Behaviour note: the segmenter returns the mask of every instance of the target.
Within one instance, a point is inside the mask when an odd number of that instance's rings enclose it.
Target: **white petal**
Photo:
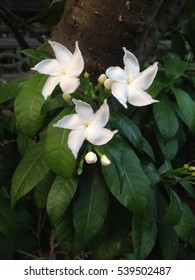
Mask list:
[[[136,106],[143,106],[151,104],[160,101],[152,99],[152,97],[146,92],[138,88],[136,88],[132,86],[128,86],[128,102],[133,105]]]
[[[117,130],[113,131],[108,130],[110,129],[102,128],[97,128],[93,129],[86,129],[87,133],[86,139],[91,143],[94,145],[103,145],[110,141],[114,135],[116,132],[117,134]]]
[[[156,75],[158,69],[157,62],[150,66],[138,75],[133,82],[132,85],[142,89],[145,90],[151,85]]]
[[[62,75],[60,81],[60,86],[63,92],[66,93],[70,94],[76,91],[76,90],[79,86],[80,84],[79,79],[67,76],[68,75]]]
[[[114,84],[113,82],[112,89],[111,88],[112,92],[112,93],[115,98],[126,108],[127,108],[126,101],[127,103],[127,84],[123,84],[115,82]]]
[[[60,76],[52,77],[54,76],[49,76],[46,82],[43,87],[42,92],[42,96],[43,94],[44,99],[48,99],[46,98],[51,95],[55,87],[56,87],[60,80]]]
[[[130,52],[125,48],[123,48],[123,49],[125,53],[123,60],[124,62],[125,67],[124,69],[127,73],[130,80],[133,80],[135,76],[137,76],[139,74],[140,70],[139,63],[137,59],[134,55],[134,54]]]
[[[45,74],[54,76],[59,75],[59,74],[61,71],[61,66],[57,60],[55,59],[46,59],[40,62],[36,65],[35,66],[35,67],[31,69],[34,70],[35,70],[42,74]]]
[[[67,66],[66,71],[67,74],[72,77],[78,77],[81,73],[83,71],[84,65],[84,61],[81,53],[78,46],[78,42],[76,42],[75,51],[72,56]]]
[[[91,119],[94,114],[92,107],[87,103],[84,102],[80,100],[72,99],[72,100],[75,105],[75,109],[79,116],[83,121],[83,122],[88,121],[90,120],[88,119]]]
[[[122,83],[123,83],[128,80],[126,79],[128,78],[126,72],[121,68],[117,66],[115,67],[109,67],[106,71],[106,76],[112,80],[115,81]]]
[[[72,56],[72,53],[65,47],[61,44],[57,42],[53,41],[48,41],[52,48],[59,63],[67,65],[67,64],[70,60]]]
[[[76,159],[79,151],[79,150],[83,143],[86,137],[85,132],[85,130],[74,130],[70,132],[68,138],[68,146],[71,150],[73,154],[75,157]]]
[[[107,100],[104,100],[104,102],[99,109],[100,110],[97,110],[93,117],[93,119],[90,124],[93,128],[96,127],[104,127],[107,123],[109,119],[109,106],[107,104]]]
[[[68,115],[64,117],[55,124],[52,126],[57,127],[58,127],[66,129],[82,129],[84,128],[83,123],[82,123],[80,118],[79,118],[78,114],[70,114],[72,115]]]

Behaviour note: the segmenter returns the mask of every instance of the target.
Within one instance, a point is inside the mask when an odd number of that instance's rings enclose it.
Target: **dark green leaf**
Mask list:
[[[169,139],[175,136],[176,132],[178,131],[179,125],[177,117],[175,112],[171,103],[165,95],[161,95],[160,97],[159,95],[159,103],[155,103],[153,106],[153,112],[155,120],[161,134],[165,139]]]
[[[86,244],[100,231],[106,217],[108,208],[109,200],[109,193],[100,170],[97,165],[86,165],[81,178],[79,182],[78,192],[73,205],[73,221],[75,230],[83,244]]]
[[[16,80],[8,82],[4,84],[0,84],[0,104],[5,102],[11,99],[16,97],[21,87],[22,83],[22,79],[16,79]]]
[[[178,224],[181,218],[182,214],[182,205],[181,201],[179,197],[173,190],[169,189],[168,192],[170,201],[169,204],[167,211],[161,222],[166,224],[171,225],[173,226]]]
[[[42,89],[47,77],[38,73],[37,73],[33,75],[32,75],[24,82],[22,87],[19,93],[16,98],[14,106],[16,117],[17,123],[20,130],[21,130],[23,134],[28,136],[31,137],[35,136],[41,127],[43,123],[43,115],[41,115],[41,108],[45,101],[42,95]]]
[[[190,208],[185,204],[183,204],[182,211],[182,216],[179,223],[175,226],[175,230],[182,241],[183,240],[184,242],[188,242],[190,238],[195,227],[195,218]]]
[[[23,156],[24,156],[27,151],[31,149],[35,144],[36,146],[36,141],[33,139],[19,132],[17,138],[17,145],[19,153]]]
[[[182,61],[178,56],[174,56],[168,60],[165,65],[165,75],[167,76],[168,80],[176,79],[180,77],[184,72],[187,68],[188,64],[186,61]]]
[[[174,90],[175,97],[178,105],[182,113],[186,124],[190,130],[194,131],[195,129],[195,103],[189,95],[189,94],[184,91],[181,89],[174,89],[173,92]]]
[[[184,39],[182,35],[178,33],[174,33],[172,36],[171,47],[173,52],[177,54],[182,58],[185,56],[186,52],[185,40]]]
[[[58,120],[72,112],[72,108],[66,108],[51,122],[48,128],[47,133],[44,149],[44,153],[45,159],[48,165],[51,169],[54,172],[58,175],[62,176],[63,178],[67,178],[71,177],[75,167],[76,163],[76,161],[72,153],[67,144],[68,138],[68,136],[70,132],[71,131],[66,129],[55,127],[53,127],[53,124],[57,123]]]
[[[148,201],[148,204],[144,212],[141,214],[134,213],[133,215],[132,228],[132,236],[134,251],[137,258],[138,259],[145,259],[153,249],[156,240],[157,232],[156,211],[157,208],[156,203],[156,199],[155,195],[153,191],[151,191],[150,197]]]
[[[25,55],[36,59],[40,61],[43,60],[50,58],[52,58],[51,52],[50,54],[48,51],[40,49],[26,49],[21,51],[21,52],[25,54]]]
[[[48,173],[49,169],[43,157],[43,142],[41,141],[25,154],[25,155],[17,167],[15,171],[12,179],[11,192],[11,202],[12,208],[18,200],[23,196],[32,190],[45,176]]]
[[[173,160],[177,154],[178,150],[178,141],[177,137],[173,137],[173,138],[167,140],[163,139],[163,138],[157,131],[156,136],[157,140],[161,150],[163,154],[165,159],[169,161]]]
[[[54,181],[51,187],[48,198],[47,203],[47,210],[51,223],[54,225],[60,222],[72,199],[75,193],[77,188],[78,180],[74,178],[65,179],[59,176],[54,180]]]
[[[148,196],[150,192],[151,183],[149,179],[146,175],[141,166],[139,159],[133,150],[128,146],[126,142],[119,137],[116,137],[106,145],[98,148],[99,150],[109,158],[111,162],[111,164],[107,166],[102,166],[102,170],[104,175],[105,180],[111,192],[116,198],[119,202],[131,211],[142,212],[146,206],[148,200]]]

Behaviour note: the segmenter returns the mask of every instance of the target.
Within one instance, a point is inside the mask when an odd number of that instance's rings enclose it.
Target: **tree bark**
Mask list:
[[[103,1],[83,0],[67,0],[65,5],[64,12],[59,23],[53,33],[51,39],[61,43],[71,50],[74,50],[75,41],[79,41],[79,45],[85,61],[85,70],[93,76],[97,77],[100,73],[104,73],[106,68],[110,66],[122,65],[123,52],[122,47],[125,47],[139,57],[139,60],[142,62],[155,46],[154,39],[154,34],[152,26],[155,20],[157,25],[164,33],[177,17],[187,0],[128,0],[109,0]],[[170,9],[170,4],[172,8]]]

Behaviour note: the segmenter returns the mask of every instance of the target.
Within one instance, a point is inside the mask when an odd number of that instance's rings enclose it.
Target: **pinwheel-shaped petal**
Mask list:
[[[107,100],[104,100],[104,102],[99,109],[95,113],[90,105],[80,100],[73,99],[75,106],[76,114],[68,115],[64,117],[55,124],[54,123],[54,127],[58,127],[71,130],[68,137],[68,146],[71,150],[76,159],[78,154],[78,153],[85,139],[89,142],[94,145],[103,145],[110,141],[114,135],[118,130],[112,131],[104,127],[108,123],[109,115],[109,108],[107,104]]]
[[[158,68],[156,63],[150,66],[142,72],[140,72],[140,67],[137,58],[130,52],[125,48],[123,48],[125,54],[123,60],[125,65],[123,69],[117,66],[115,67],[109,67],[106,71],[107,77],[113,81],[111,88],[112,93],[119,102],[127,109],[127,102],[135,106],[143,106],[151,104],[159,101],[153,99],[146,91],[152,83],[156,75]]]
[[[73,54],[65,47],[59,43],[53,41],[49,41],[49,45],[50,44],[54,52],[56,59],[46,59],[38,63],[32,70],[35,70],[42,74],[50,75],[49,76],[42,90],[42,94],[46,100],[52,93],[55,87],[59,84],[63,92],[69,94],[73,93],[78,87],[80,83],[78,78],[83,70],[84,66],[84,61],[78,46],[78,41],[75,45],[75,50]]]

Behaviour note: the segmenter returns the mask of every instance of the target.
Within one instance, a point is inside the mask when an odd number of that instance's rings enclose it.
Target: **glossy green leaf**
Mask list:
[[[178,105],[183,115],[184,119],[185,122],[189,129],[193,131],[195,130],[195,103],[190,96],[190,95],[181,89],[174,89],[174,94]]]
[[[162,136],[166,139],[168,139],[174,137],[179,127],[179,123],[175,112],[171,103],[166,96],[166,95],[161,94],[163,95],[159,96],[159,101],[161,102],[153,104],[153,112],[155,121]]]
[[[4,84],[0,84],[0,104],[5,102],[13,98],[15,98],[20,90],[22,83],[22,79],[16,79],[13,81],[11,81]]]
[[[25,82],[24,82],[20,91],[16,98],[14,106],[16,117],[17,124],[19,128],[23,134],[28,136],[31,137],[35,136],[36,134],[40,129],[42,125],[44,120],[43,115],[40,114],[42,106],[43,105],[45,101],[42,95],[42,89],[46,81],[47,76],[37,73],[28,77]]]
[[[51,52],[50,54],[48,51],[41,49],[26,49],[21,51],[21,52],[25,54],[27,56],[37,59],[38,61],[45,60],[45,59],[52,58]]]
[[[194,200],[195,200],[195,190],[194,186],[189,183],[185,181],[181,181],[179,182],[181,186],[185,189],[190,197]]]
[[[183,74],[186,69],[188,65],[189,64],[185,61],[182,61],[178,56],[174,54],[171,58],[169,58],[167,62],[165,64],[165,74],[168,79],[169,80],[173,80],[178,78]]]
[[[73,225],[72,214],[70,210],[70,208],[66,213],[61,221],[55,225],[55,231],[57,238],[57,239],[62,247],[70,256],[71,257],[73,257],[83,249],[83,247],[80,242],[78,237],[75,232],[74,226]]]
[[[55,127],[53,127],[53,123],[54,124],[60,119],[66,115],[70,114],[72,111],[72,106],[71,108],[67,108],[62,111],[50,124],[47,131],[46,139],[44,147],[44,153],[45,159],[48,165],[51,169],[54,172],[64,178],[68,178],[71,177],[75,167],[76,163],[76,161],[72,153],[67,144],[68,138],[68,136],[70,132],[71,131],[66,129]]]
[[[173,190],[169,189],[168,192],[170,201],[169,204],[167,211],[161,222],[166,224],[171,225],[173,226],[178,224],[181,218],[182,214],[182,205],[181,201],[179,197]]]
[[[51,223],[54,225],[60,222],[70,203],[75,193],[77,188],[78,180],[74,178],[65,179],[59,176],[54,180],[54,181],[51,187],[48,198],[47,203],[47,210]]]
[[[188,242],[190,238],[195,227],[195,218],[190,208],[185,204],[183,204],[182,211],[182,215],[179,223],[175,226],[175,230],[182,241],[183,240],[184,242]]]
[[[41,141],[35,146],[25,154],[25,155],[17,167],[15,171],[12,179],[11,190],[11,202],[12,208],[18,200],[33,189],[45,176],[48,173],[49,169],[44,159],[43,154],[43,142]]]
[[[36,146],[36,141],[33,139],[19,132],[17,136],[17,145],[19,153],[23,156],[24,156],[27,151],[31,149],[35,144]]]
[[[173,160],[177,154],[178,150],[178,140],[176,136],[170,139],[166,140],[161,136],[159,132],[157,132],[156,135],[157,140],[163,155],[164,155],[164,158],[169,161]]]
[[[130,146],[120,137],[116,137],[106,145],[99,147],[99,150],[108,157],[111,162],[111,164],[107,166],[102,166],[102,170],[104,175],[105,180],[111,192],[116,198],[119,202],[131,211],[142,212],[147,204],[148,198],[149,192],[150,194],[151,183],[148,176],[145,173],[141,166],[139,158],[137,156]]]
[[[54,175],[52,172],[48,172],[46,176],[37,184],[34,190],[34,197],[38,208],[45,208],[46,206],[47,200],[51,185],[53,181],[55,176]]]
[[[109,193],[100,170],[97,165],[86,165],[81,178],[79,182],[78,190],[73,206],[73,221],[76,233],[77,233],[82,243],[83,244],[87,244],[101,229],[105,220],[107,213],[109,201]]]
[[[132,236],[134,252],[138,260],[139,259],[145,259],[153,249],[156,240],[157,234],[157,224],[156,213],[157,209],[155,193],[152,190],[149,198],[147,206],[144,212],[141,214],[134,213],[133,215],[132,228]]]

